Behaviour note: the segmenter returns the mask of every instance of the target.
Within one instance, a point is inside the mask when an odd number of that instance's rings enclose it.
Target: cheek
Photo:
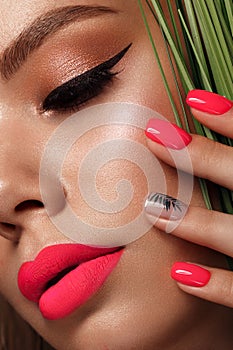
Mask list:
[[[0,288],[2,287],[3,283],[2,283],[5,276],[9,275],[9,264],[14,253],[13,254],[12,242],[11,242],[4,238],[0,236],[0,278]]]
[[[148,192],[147,180],[143,170],[136,164],[125,157],[127,144],[125,144],[125,140],[129,140],[136,143],[145,144],[145,139],[142,130],[137,130],[132,127],[116,126],[104,126],[90,131],[75,143],[64,164],[63,173],[63,180],[66,189],[68,202],[77,215],[90,224],[99,227],[116,227],[127,224],[141,213],[143,200]],[[102,211],[99,205],[100,201],[107,209]]]
[[[0,244],[1,248],[0,255],[0,293],[12,304],[17,304],[17,300],[22,297],[18,289],[17,282],[18,264],[15,257],[15,247],[8,241],[3,238],[0,238]]]

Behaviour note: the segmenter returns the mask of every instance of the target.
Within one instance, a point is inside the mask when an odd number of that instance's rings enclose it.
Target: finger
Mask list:
[[[171,276],[174,280],[178,282],[178,286],[185,292],[204,299],[213,302],[233,308],[233,273],[230,271],[207,267],[184,262],[176,262],[172,267],[171,272]]]
[[[197,120],[202,124],[206,126],[210,129],[223,135],[228,137],[233,138],[233,102],[229,100],[224,97],[214,93],[203,90],[193,90],[188,93],[186,100],[186,102],[192,109],[192,113]]]
[[[232,238],[233,234],[233,216],[199,207],[188,206],[179,200],[163,194],[157,193],[151,193],[147,198],[145,202],[145,212],[150,222],[151,222],[158,228],[163,231],[171,233],[176,236],[185,240],[216,250],[233,257],[233,242]]]
[[[176,125],[166,121],[158,119],[150,119],[147,125],[145,134],[147,135],[149,149],[160,159],[166,163],[183,171],[194,174],[199,177],[204,178],[233,190],[233,148],[211,140],[201,136],[187,133]],[[186,160],[190,158],[190,162]]]

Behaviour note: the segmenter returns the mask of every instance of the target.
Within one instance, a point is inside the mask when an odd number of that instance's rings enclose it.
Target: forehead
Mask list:
[[[95,0],[97,1],[89,0],[39,0],[0,0],[0,51],[2,51],[13,39],[17,37],[28,24],[34,21],[37,17],[50,10],[65,6],[71,5],[96,5],[112,7],[117,9],[127,7],[131,2],[131,5],[137,1],[133,0],[128,1],[122,0]]]

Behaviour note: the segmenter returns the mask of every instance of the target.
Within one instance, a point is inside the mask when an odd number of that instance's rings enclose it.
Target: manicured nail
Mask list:
[[[180,220],[182,219],[186,212],[188,207],[186,204],[179,200],[164,194],[158,193],[151,193],[147,198],[145,202],[145,212],[149,215],[158,218],[175,221]]]
[[[191,142],[192,138],[187,132],[179,127],[175,124],[159,119],[150,119],[147,125],[145,132],[146,136],[153,141],[171,149],[179,150],[184,148]]]
[[[200,90],[196,89],[198,90],[193,90],[189,91],[189,92],[186,99],[186,103],[191,107],[203,112],[216,115],[221,115],[227,112],[232,108],[233,104],[233,102],[222,96],[208,91],[202,90]]]
[[[171,277],[178,282],[183,284],[186,285],[194,287],[202,287],[206,285],[209,281],[211,276],[211,273],[207,270],[206,269],[194,264],[183,262],[177,262],[172,266],[171,273]]]

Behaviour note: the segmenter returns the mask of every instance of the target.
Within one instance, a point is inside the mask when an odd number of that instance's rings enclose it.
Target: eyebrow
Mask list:
[[[4,81],[5,80],[9,80],[19,69],[27,59],[30,54],[42,45],[47,38],[62,28],[72,23],[77,20],[81,21],[106,14],[116,14],[118,11],[105,6],[91,6],[82,5],[78,6],[68,6],[48,11],[48,12],[42,15],[35,20],[19,34],[17,38],[6,48],[0,58],[0,73]]]

